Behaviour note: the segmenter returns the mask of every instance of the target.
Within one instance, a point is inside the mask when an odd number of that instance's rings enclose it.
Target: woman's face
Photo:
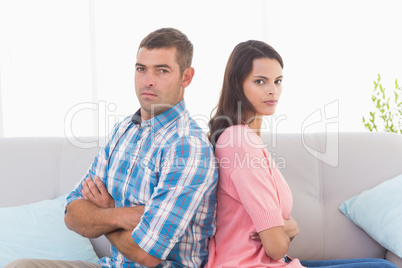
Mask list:
[[[253,63],[252,70],[246,78],[243,84],[243,88],[245,95],[256,111],[256,116],[269,115],[274,114],[279,99],[282,91],[282,68],[277,60],[268,58],[260,58],[258,59],[254,59]]]

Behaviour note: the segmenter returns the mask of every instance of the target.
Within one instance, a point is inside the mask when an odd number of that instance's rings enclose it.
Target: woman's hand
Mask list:
[[[250,233],[250,239],[257,241],[261,241],[261,240],[257,232],[252,232],[254,233]]]
[[[292,218],[294,217],[290,217],[288,220],[284,220],[285,225],[284,228],[286,233],[291,241],[292,241],[295,236],[299,234],[300,231],[297,222]]]

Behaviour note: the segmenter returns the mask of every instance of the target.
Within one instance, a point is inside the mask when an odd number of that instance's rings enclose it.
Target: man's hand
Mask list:
[[[114,208],[115,206],[115,202],[111,195],[108,192],[106,188],[100,178],[96,176],[93,181],[90,177],[89,178],[88,176],[82,184],[83,189],[82,194],[84,199],[89,201],[94,204],[102,208]]]
[[[144,212],[144,206],[126,207],[115,207],[115,202],[100,179],[96,176],[93,181],[89,176],[82,184],[83,189],[82,192],[83,199],[79,199],[71,202],[67,207],[65,218],[65,222],[68,228],[86,237],[93,238],[119,229],[123,229],[132,232],[135,227],[139,223]]]
[[[92,180],[89,176],[82,184],[83,188],[82,194],[84,199],[99,207],[102,209],[110,209],[119,214],[115,214],[118,221],[119,228],[105,234],[108,240],[126,257],[135,262],[151,267],[157,266],[161,261],[161,260],[150,255],[139,247],[133,240],[131,236],[132,231],[140,221],[141,217],[144,212],[144,206],[115,208],[115,201],[109,193],[100,178],[96,177]]]
[[[89,176],[83,183],[83,189],[82,194],[84,199],[89,201],[95,205],[105,209],[110,208],[115,208],[115,202],[111,195],[108,192],[101,179],[96,176],[93,181]],[[119,211],[125,211],[124,213],[120,213],[119,220],[119,224],[120,228],[128,231],[132,232],[139,222],[141,216],[144,212],[144,206],[136,206],[129,208],[118,208]]]

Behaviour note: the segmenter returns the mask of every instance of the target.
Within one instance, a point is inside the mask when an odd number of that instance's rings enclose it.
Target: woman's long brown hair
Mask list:
[[[232,125],[245,124],[250,119],[246,117],[251,113],[255,113],[255,110],[246,97],[243,90],[243,86],[245,79],[252,70],[254,59],[268,58],[277,60],[283,69],[283,60],[276,50],[269,45],[261,41],[254,40],[250,40],[238,44],[231,53],[227,63],[224,75],[223,84],[218,104],[212,112],[216,110],[215,114],[211,118],[209,122],[209,131],[208,136],[213,146],[215,147],[217,141],[224,130]]]

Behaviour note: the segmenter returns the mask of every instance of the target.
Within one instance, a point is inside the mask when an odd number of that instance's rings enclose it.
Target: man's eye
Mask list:
[[[168,73],[168,70],[164,69],[160,69],[159,72],[162,73]]]
[[[135,69],[139,72],[141,72],[145,71],[145,68],[144,67],[138,67]]]

